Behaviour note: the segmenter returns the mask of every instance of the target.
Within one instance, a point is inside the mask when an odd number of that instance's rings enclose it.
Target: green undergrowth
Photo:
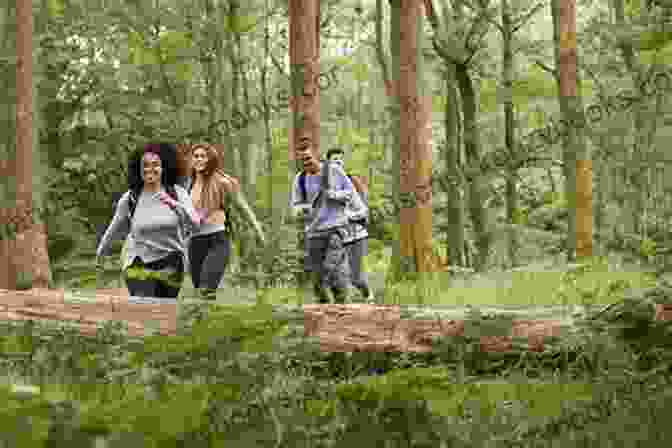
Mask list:
[[[386,286],[382,291],[377,291],[378,302],[388,304],[445,307],[488,307],[517,308],[574,305],[605,305],[618,301],[624,290],[638,290],[653,286],[655,282],[654,276],[646,272],[623,269],[600,261],[577,267],[559,267],[555,270],[513,271],[480,275],[464,275],[458,276],[445,273],[434,274],[421,282],[409,281]],[[282,304],[300,304],[311,299],[309,294],[305,297],[296,287],[270,289],[265,295],[269,303]],[[359,293],[353,292],[354,299],[359,300]]]
[[[482,446],[654,446],[672,434],[665,417],[671,411],[669,378],[672,371],[672,329],[669,324],[653,320],[654,304],[670,301],[672,286],[662,283],[638,296],[621,295],[621,301],[577,322],[563,337],[548,339],[542,352],[529,352],[525,340],[516,341],[507,353],[482,352],[479,337],[507,333],[510,318],[470,312],[463,336],[435,340],[430,353],[323,353],[316,341],[303,335],[301,313],[266,305],[194,307],[183,319],[180,333],[174,336],[149,336],[141,340],[129,338],[120,324],[109,323],[94,337],[84,337],[72,329],[46,323],[28,322],[0,326],[0,375],[6,380],[0,390],[0,430],[6,446],[208,447],[213,446],[336,447],[386,444],[391,447]],[[637,433],[623,430],[626,421],[637,421]],[[624,439],[632,444],[617,445]]]
[[[0,446],[167,447],[253,446],[264,447],[338,447],[367,445],[397,447],[657,446],[672,435],[665,417],[672,409],[670,378],[672,371],[672,325],[654,320],[655,304],[672,302],[672,286],[660,280],[652,286],[640,273],[630,278],[596,262],[558,272],[557,284],[544,283],[533,273],[514,273],[508,294],[536,298],[532,286],[553,296],[556,303],[600,303],[555,338],[546,338],[543,352],[529,352],[527,339],[514,339],[511,350],[499,354],[482,351],[481,336],[509,335],[513,316],[480,312],[477,306],[465,315],[465,332],[461,336],[434,339],[430,353],[322,353],[317,340],[305,336],[301,310],[274,305],[296,303],[298,290],[277,288],[255,291],[245,305],[230,303],[231,293],[210,304],[182,301],[178,335],[130,338],[121,323],[106,323],[94,337],[85,337],[65,325],[31,322],[0,325],[0,399]],[[382,298],[390,304],[404,300],[424,303],[433,294],[445,294],[450,290],[408,284],[389,287]],[[625,431],[627,421],[637,421],[637,431]]]
[[[394,285],[386,291],[384,302],[404,305],[463,306],[482,307],[486,306],[505,307],[533,307],[546,306],[608,304],[618,299],[618,294],[625,289],[639,289],[652,286],[656,279],[649,273],[623,269],[609,265],[603,262],[593,262],[579,267],[561,267],[547,270],[513,271],[456,277],[444,273],[436,274],[422,283],[416,282],[408,282]]]

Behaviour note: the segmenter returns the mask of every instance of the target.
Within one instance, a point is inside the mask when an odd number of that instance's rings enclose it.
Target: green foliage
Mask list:
[[[262,20],[259,16],[251,15],[244,15],[236,14],[238,15],[229,16],[229,20],[224,22],[224,30],[228,33],[247,33],[253,30],[258,24]]]
[[[657,414],[646,415],[637,404],[646,400],[657,412],[664,412],[663,401],[670,389],[660,381],[669,371],[669,324],[655,323],[648,301],[670,302],[670,285],[662,284],[644,293],[645,302],[634,297],[586,319],[570,337],[548,342],[543,353],[530,354],[523,345],[506,354],[480,352],[478,339],[507,320],[475,312],[466,319],[471,329],[464,336],[438,341],[432,354],[323,353],[299,341],[288,323],[300,317],[279,313],[268,307],[211,307],[205,319],[180,336],[147,336],[143,343],[125,338],[120,328],[103,328],[95,338],[84,338],[68,330],[30,324],[0,328],[0,365],[28,378],[42,378],[40,388],[20,399],[17,389],[0,388],[0,398],[6,405],[0,412],[0,424],[19,429],[29,415],[33,430],[19,435],[23,446],[42,446],[69,438],[85,441],[101,435],[113,446],[131,438],[145,446],[179,446],[186,440],[198,448],[216,441],[256,440],[257,446],[295,446],[308,438],[318,446],[343,446],[365,437],[371,440],[387,440],[394,446],[405,446],[401,441],[411,439],[419,446],[435,446],[442,440],[457,446],[486,446],[487,441],[522,446],[548,446],[572,432],[574,439],[587,437],[594,431],[608,438],[606,427],[619,416],[637,417],[648,433],[662,430]],[[577,279],[594,269],[587,267],[571,274]],[[384,370],[380,376],[367,376],[373,366]],[[68,406],[74,406],[75,413],[63,413]],[[585,373],[594,372],[589,383]],[[248,431],[255,427],[255,439]]]
[[[63,15],[65,10],[65,5],[63,0],[48,0],[46,3],[49,13],[50,17],[59,17]]]
[[[16,286],[17,290],[30,290],[33,286],[33,275],[31,271],[27,272],[21,271],[17,273]]]

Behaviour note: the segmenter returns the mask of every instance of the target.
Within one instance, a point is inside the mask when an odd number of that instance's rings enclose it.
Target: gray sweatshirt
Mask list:
[[[129,198],[131,194],[127,191],[120,199],[116,208],[116,212],[97,249],[97,256],[108,255],[112,241],[127,238],[127,255],[122,267],[125,270],[137,256],[146,264],[160,259],[174,252],[180,252],[184,254],[186,263],[185,242],[189,235],[197,229],[197,224],[191,219],[196,215],[190,196],[184,188],[175,186],[179,205],[173,210],[155,197],[156,193],[142,192],[139,197],[133,218],[131,223],[129,219]]]
[[[353,184],[339,165],[323,163],[321,174],[315,175],[305,174],[306,197],[303,198],[299,182],[300,173],[295,176],[291,193],[291,204],[294,215],[301,209],[306,210],[305,227],[306,238],[314,238],[322,236],[335,229],[343,229],[348,230],[348,225],[353,216],[363,213],[365,218],[367,212],[367,208],[357,194]],[[330,176],[331,184],[323,193],[327,199],[314,204],[314,202],[320,190],[323,175],[327,169],[331,169]]]

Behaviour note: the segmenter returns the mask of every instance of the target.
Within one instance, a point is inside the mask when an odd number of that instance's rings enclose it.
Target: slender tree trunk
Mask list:
[[[423,17],[422,2],[418,0],[404,0],[394,6],[399,8],[399,33],[391,36],[392,40],[399,40],[399,54],[398,63],[392,65],[395,73],[396,91],[400,105],[399,150],[400,214],[399,218],[400,228],[399,238],[401,259],[400,274],[432,272],[434,268],[432,245],[432,205],[431,169],[432,163],[429,142],[431,135],[431,123],[427,97],[424,86],[423,55]]]
[[[577,69],[576,22],[576,9],[575,0],[552,0],[556,42],[556,65],[559,76],[559,91],[562,114],[567,123],[572,123],[568,128],[568,136],[565,143],[565,162],[568,186],[568,202],[570,209],[570,240],[573,244],[568,244],[568,254],[570,260],[592,256],[593,242],[592,179],[592,164],[585,138],[585,119],[579,85]]]
[[[389,45],[385,45],[384,26],[385,11],[384,0],[376,0],[375,32],[376,36],[376,58],[381,70],[383,83],[387,100],[386,109],[381,115],[382,131],[382,144],[385,149],[383,163],[385,171],[389,169],[394,173],[398,173],[400,165],[399,160],[400,153],[396,150],[399,146],[400,107],[397,99],[395,75],[392,69],[399,65],[399,40],[392,36],[399,36],[400,18],[400,1],[389,0],[390,10],[390,26],[388,39]],[[398,220],[394,228],[396,234],[392,246],[390,268],[388,272],[388,281],[395,281],[400,271],[401,259],[401,254],[398,233]],[[399,208],[400,186],[399,177],[395,175],[391,186],[395,217],[398,219]],[[386,51],[389,47],[389,55]]]
[[[244,117],[251,117],[251,106],[249,98],[249,83],[243,62],[243,49],[242,35],[236,25],[239,21],[242,13],[240,0],[229,0],[229,22],[231,26],[231,36],[233,40],[230,55],[231,66],[235,81],[232,85],[232,96],[237,99],[233,102],[235,112]],[[244,124],[237,132],[235,138],[235,148],[229,149],[236,152],[239,170],[235,173],[240,177],[242,193],[253,204],[256,194],[254,178],[256,170],[255,165],[256,158],[253,152],[255,148],[253,144],[252,134],[258,125],[256,122],[245,119]],[[253,243],[251,234],[240,232],[237,239],[240,260],[246,265],[245,261],[250,253]],[[248,266],[240,266],[244,268]]]
[[[446,104],[444,121],[446,136],[446,152],[445,156],[447,177],[447,206],[446,211],[447,223],[447,242],[448,264],[454,266],[466,266],[466,262],[464,250],[465,238],[464,232],[465,226],[465,214],[462,190],[464,186],[461,174],[460,159],[459,130],[458,125],[460,104],[457,89],[454,65],[448,62],[444,62],[446,82]]]
[[[510,6],[508,0],[502,0],[501,6],[502,20],[503,54],[503,82],[505,93],[504,109],[505,121],[505,145],[510,158],[506,180],[506,202],[507,220],[510,226],[508,233],[509,239],[508,251],[510,266],[515,267],[519,265],[518,253],[519,247],[517,226],[519,225],[517,178],[517,170],[515,164],[515,154],[517,153],[515,141],[515,128],[513,94],[514,64],[514,58],[512,46],[513,30],[511,19]]]
[[[572,262],[575,257],[575,234],[576,218],[575,195],[574,193],[576,181],[576,155],[572,153],[571,136],[575,125],[568,125],[568,134],[563,140],[563,172],[565,179],[564,188],[568,214],[567,219],[566,253],[567,261]],[[565,0],[551,0],[550,5],[553,24],[554,42],[554,50],[555,66],[558,73],[556,80],[558,88],[558,100],[563,118],[567,123],[567,118],[569,114],[567,102],[566,98],[561,94],[560,79],[559,75],[561,60],[560,54],[561,40],[560,15],[560,2]]]
[[[652,120],[645,116],[651,112],[647,112],[647,103],[643,101],[636,101],[633,105],[633,112],[635,136],[634,143],[627,151],[627,155],[629,163],[626,167],[627,173],[628,205],[632,214],[632,227],[631,232],[637,234],[646,234],[646,230],[644,225],[646,208],[645,191],[647,187],[644,177],[649,168],[646,158],[650,148],[650,141],[647,135],[647,120],[653,124],[649,129],[656,127],[655,114]],[[624,38],[619,44],[623,60],[629,72],[634,87],[640,98],[647,98],[643,81],[645,74],[638,60],[634,45],[631,39]],[[624,4],[624,0],[613,0],[613,7],[615,23],[617,27],[627,27]],[[643,15],[647,9],[644,4],[640,5]]]
[[[485,270],[490,253],[492,242],[492,228],[488,211],[485,205],[487,194],[487,175],[481,172],[480,162],[482,150],[480,140],[479,131],[477,127],[477,113],[478,107],[476,93],[467,66],[460,64],[456,66],[456,73],[461,95],[463,107],[464,140],[467,170],[469,174],[467,182],[469,187],[468,201],[471,219],[473,224],[476,237],[477,254],[474,261],[474,268],[479,271]]]
[[[609,177],[608,169],[608,162],[604,154],[607,149],[607,136],[603,134],[599,136],[599,142],[598,151],[593,152],[593,160],[598,164],[595,169],[596,185],[594,211],[595,245],[596,245],[598,254],[604,254],[604,235],[606,235],[605,226],[607,189]]]
[[[264,135],[265,151],[267,155],[267,164],[266,169],[270,174],[267,178],[267,194],[272,204],[282,203],[282,200],[288,195],[277,196],[278,185],[287,184],[278,178],[278,169],[273,150],[273,138],[271,118],[270,95],[268,85],[268,78],[269,72],[267,62],[270,56],[270,9],[269,0],[265,0],[264,46],[264,61],[261,71],[261,82],[263,106],[264,130]],[[279,207],[271,206],[270,214],[271,218],[271,235],[278,235],[281,230],[285,207]],[[280,249],[278,238],[271,238],[268,245],[269,255],[268,259],[273,260]],[[285,177],[283,172],[280,177]]]

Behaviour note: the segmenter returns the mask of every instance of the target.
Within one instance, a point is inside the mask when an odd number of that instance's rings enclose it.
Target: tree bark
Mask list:
[[[315,157],[319,158],[320,151],[319,92],[317,83],[319,72],[319,0],[289,0],[291,81],[292,93],[291,105],[293,120],[291,144],[295,160],[299,160],[305,151],[312,151]]]
[[[585,119],[579,85],[577,69],[576,22],[576,7],[575,0],[552,0],[552,9],[554,17],[554,30],[556,46],[556,65],[558,72],[559,96],[562,115],[568,124],[568,134],[565,144],[565,160],[569,214],[569,240],[573,243],[568,245],[568,260],[579,259],[593,256],[592,164],[585,138]]]
[[[272,204],[281,203],[288,196],[286,187],[287,183],[282,181],[286,174],[285,164],[276,159],[273,148],[273,135],[271,117],[271,101],[268,82],[269,74],[268,62],[271,50],[270,43],[270,9],[269,0],[265,0],[264,47],[264,63],[261,69],[261,83],[263,106],[264,138],[265,151],[267,155],[267,162],[266,169],[269,174],[267,178],[267,196]],[[281,233],[283,219],[286,208],[282,207],[270,206],[270,220],[271,236],[267,249],[267,261],[272,264],[278,255],[279,257],[281,239],[276,236]],[[285,186],[285,188],[278,187]]]
[[[480,166],[482,150],[477,125],[478,106],[476,93],[467,66],[463,64],[456,64],[456,74],[462,100],[464,131],[464,141],[466,160],[466,168],[468,172],[467,181],[469,188],[468,201],[470,214],[476,237],[477,253],[474,262],[474,268],[478,271],[485,270],[490,253],[492,242],[492,229],[488,211],[485,205],[485,201],[487,197],[487,179]]]
[[[292,121],[289,127],[289,156],[295,163],[295,171],[302,170],[301,160],[305,154],[310,153],[319,160],[320,154],[320,122],[318,77],[320,72],[319,63],[320,44],[319,39],[320,25],[320,0],[289,0],[289,32],[290,36],[289,49],[291,72],[290,80],[291,88],[290,104],[292,117]],[[302,220],[297,220],[297,248],[301,254],[304,249],[305,238]],[[307,279],[301,271],[297,278],[300,288],[304,293]],[[293,182],[293,173],[290,173],[290,182]]]
[[[646,101],[637,101],[632,105],[635,135],[634,144],[626,151],[628,163],[626,167],[627,174],[626,181],[627,195],[628,199],[627,203],[632,214],[631,222],[633,227],[628,230],[635,234],[642,234],[646,236],[645,214],[647,201],[646,196],[647,183],[644,178],[650,169],[646,159],[651,147],[651,140],[647,135],[647,113],[655,119],[648,120],[650,124],[648,133],[654,132],[657,125],[655,118],[657,115],[647,111],[648,106]],[[647,98],[647,94],[643,80],[646,75],[645,70],[639,63],[635,46],[630,38],[622,38],[618,45],[620,49],[623,60],[632,80],[633,86],[640,98]],[[625,6],[623,0],[613,0],[614,19],[616,27],[625,27],[629,26],[625,18]],[[646,5],[641,5],[642,16],[648,12]]]
[[[418,0],[392,0],[393,9],[399,8],[399,24],[398,33],[391,36],[391,40],[398,40],[398,61],[393,65],[395,88],[399,104],[399,184],[400,266],[400,275],[432,272],[434,268],[432,245],[432,205],[431,168],[432,164],[430,147],[431,129],[429,102],[424,88],[422,40],[423,32],[423,19],[422,2]]]
[[[464,233],[465,225],[465,212],[462,191],[464,184],[462,180],[460,162],[461,163],[459,137],[459,110],[460,104],[457,89],[454,65],[444,60],[446,83],[446,101],[444,122],[446,137],[446,152],[445,156],[447,177],[447,206],[446,210],[447,224],[447,260],[449,265],[466,267],[465,250],[465,237]]]
[[[21,288],[20,283],[25,283],[25,287],[31,287],[33,282],[32,275],[31,261],[33,249],[33,242],[28,234],[32,229],[33,225],[32,176],[33,130],[33,105],[32,84],[33,76],[32,43],[33,26],[32,3],[19,1],[16,4],[16,48],[17,52],[16,67],[16,154],[15,158],[16,168],[16,206],[14,215],[17,219],[17,230],[15,243],[18,250],[14,253],[14,261],[16,268],[16,276],[17,287]]]
[[[518,253],[519,246],[517,226],[519,222],[517,179],[517,170],[515,164],[516,147],[515,142],[515,129],[513,95],[514,63],[514,58],[512,46],[513,32],[509,0],[502,0],[501,7],[503,47],[503,84],[505,93],[504,97],[505,133],[505,145],[510,158],[506,180],[506,202],[507,220],[510,226],[508,233],[509,240],[508,251],[510,266],[515,267],[519,265]]]
[[[38,215],[34,215],[33,186],[33,155],[36,145],[33,134],[36,123],[33,119],[34,114],[33,79],[33,21],[32,2],[17,2],[15,12],[9,4],[4,8],[6,23],[10,23],[14,12],[16,20],[16,35],[8,26],[5,31],[4,51],[12,51],[12,43],[15,43],[16,65],[16,73],[7,72],[5,80],[8,84],[4,90],[6,94],[7,116],[10,126],[14,122],[16,134],[7,134],[13,141],[7,140],[5,153],[10,159],[14,151],[14,162],[3,161],[6,200],[11,201],[11,192],[14,192],[15,207],[11,209],[1,209],[0,214],[2,233],[0,240],[0,288],[11,289],[28,289],[32,287],[48,287],[50,278],[49,262],[47,248],[46,228]],[[15,93],[15,107],[11,106],[13,93]]]

